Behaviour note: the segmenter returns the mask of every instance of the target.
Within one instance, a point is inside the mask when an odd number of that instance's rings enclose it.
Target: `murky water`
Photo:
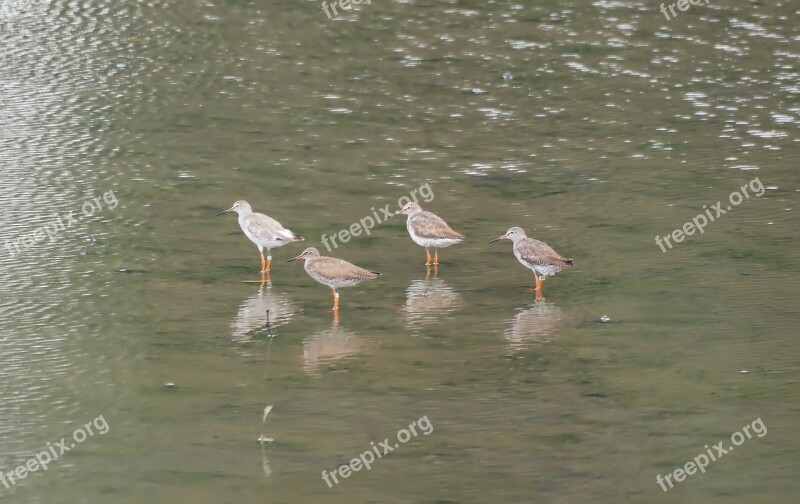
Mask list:
[[[48,466],[0,490],[3,502],[288,502],[797,502],[798,457],[798,232],[800,87],[797,9],[789,2],[702,2],[667,22],[655,2],[401,2],[372,0],[329,21],[320,2],[235,2],[0,0],[0,295],[0,468],[6,474],[101,414],[110,424],[108,433],[92,435]],[[392,219],[326,253],[384,273],[381,279],[343,290],[338,321],[330,314],[331,292],[285,260],[379,210],[427,183],[434,195],[424,207],[441,215],[468,240],[443,252],[438,274],[425,275],[424,251],[409,240],[402,219]],[[271,287],[259,288],[257,250],[240,232],[233,216],[213,216],[241,198],[308,239],[276,250]],[[486,243],[515,224],[576,261],[575,267],[547,280],[544,301],[534,302],[532,276],[515,261],[508,242]],[[664,493],[656,481],[759,417],[769,429]],[[329,489],[321,477],[424,416],[432,428]],[[664,253],[653,238],[670,234],[750,182],[749,197]]]

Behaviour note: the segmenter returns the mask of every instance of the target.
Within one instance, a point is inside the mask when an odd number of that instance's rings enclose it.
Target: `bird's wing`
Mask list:
[[[380,273],[367,270],[341,259],[330,257],[320,257],[315,263],[322,265],[336,272],[342,279],[349,280],[360,280],[376,278]]]
[[[247,227],[248,231],[254,235],[282,241],[294,241],[294,235],[290,230],[286,229],[276,220],[266,215],[258,213],[254,213],[248,218]]]
[[[423,238],[434,239],[453,239],[460,240],[464,238],[463,235],[451,229],[445,221],[436,215],[430,212],[423,211],[412,218],[412,222],[418,235]]]
[[[548,244],[532,238],[527,238],[519,244],[518,248],[524,261],[532,265],[544,265],[571,266],[573,262],[572,259],[565,258],[556,253]]]

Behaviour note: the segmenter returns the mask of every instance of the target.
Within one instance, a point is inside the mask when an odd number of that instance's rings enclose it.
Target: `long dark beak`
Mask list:
[[[222,211],[216,214],[216,216],[219,216],[232,211],[232,208],[229,208],[229,209]]]
[[[503,235],[490,241],[487,243],[493,243],[503,239],[506,239],[506,235]]]
[[[284,261],[287,263],[292,262],[298,259],[301,256],[297,256],[287,260],[288,261]]]

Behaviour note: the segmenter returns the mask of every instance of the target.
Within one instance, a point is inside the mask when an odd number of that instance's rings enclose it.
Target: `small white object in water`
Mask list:
[[[266,436],[262,433],[257,440],[263,447],[263,443],[273,443],[274,439]],[[269,405],[265,407],[263,414],[262,423],[265,423],[268,415],[274,406]]]
[[[166,382],[164,385],[164,387],[169,388],[173,388],[175,387],[175,383],[173,382]]]
[[[740,373],[742,374],[746,374],[749,372],[746,370],[741,370]]]
[[[599,321],[603,323],[611,322],[610,321],[611,319],[606,315],[604,315],[600,317]]]
[[[502,77],[504,81],[505,80],[511,80],[513,79],[513,75],[509,72],[505,72]]]

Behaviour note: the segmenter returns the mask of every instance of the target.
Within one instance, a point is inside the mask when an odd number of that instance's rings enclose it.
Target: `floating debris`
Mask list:
[[[93,235],[89,235],[91,236],[84,238],[84,240],[89,244],[79,253],[82,255],[87,255],[89,251],[89,247],[93,245],[97,240],[96,239]]]
[[[488,94],[489,93],[485,90],[480,88],[473,88],[463,91],[467,94],[480,95]]]
[[[176,386],[177,385],[173,382],[167,382],[162,385],[166,388],[175,388]]]
[[[511,80],[513,79],[513,75],[509,72],[505,72],[502,76],[502,79],[505,80]]]
[[[604,323],[608,323],[612,320],[605,314],[600,317],[599,322]]]
[[[266,443],[271,443],[275,440],[271,437],[269,437],[262,433],[257,440],[262,446]],[[262,419],[262,423],[265,424],[268,415],[271,411],[273,409],[273,405],[267,405],[264,410]]]

